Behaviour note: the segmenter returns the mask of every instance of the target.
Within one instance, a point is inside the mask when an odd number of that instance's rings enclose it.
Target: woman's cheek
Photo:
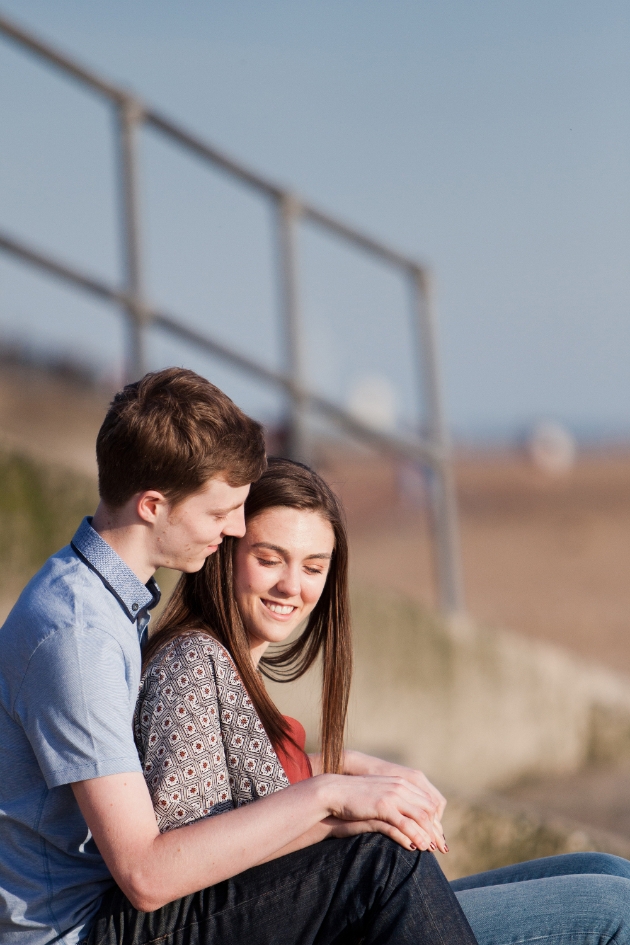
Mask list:
[[[248,592],[255,592],[255,589],[260,586],[261,581],[261,577],[260,573],[261,569],[259,565],[252,563],[248,568],[245,575],[246,585]]]
[[[323,591],[324,582],[318,581],[308,585],[306,593],[306,603],[314,605],[317,602]]]

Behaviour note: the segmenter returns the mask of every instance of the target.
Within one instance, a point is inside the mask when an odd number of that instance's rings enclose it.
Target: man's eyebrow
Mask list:
[[[259,542],[254,544],[251,546],[254,550],[259,548],[274,551],[284,556],[288,556],[288,551],[280,546],[266,542]],[[317,553],[307,556],[305,560],[320,559],[331,560],[331,554],[322,552],[321,553]]]

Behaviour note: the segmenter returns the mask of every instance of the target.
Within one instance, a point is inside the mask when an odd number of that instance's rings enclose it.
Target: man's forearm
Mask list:
[[[323,839],[330,834],[331,828],[321,822],[330,814],[324,799],[324,791],[319,791],[316,783],[312,781],[297,785],[245,806],[160,835],[155,840],[152,873],[156,874],[148,884],[152,890],[156,881],[164,882],[164,891],[156,898],[168,901],[188,894],[190,889],[211,886],[262,862],[266,862]],[[183,845],[180,831],[190,832]],[[173,891],[174,880],[179,887]],[[174,871],[180,874],[175,880]]]
[[[333,825],[326,820],[322,820],[296,838],[285,846],[260,861],[262,863],[267,862],[325,840],[334,835],[333,830]]]
[[[73,785],[76,796],[89,827],[113,877],[135,907],[142,911],[151,911],[171,901],[222,881],[253,866],[322,839],[330,833],[330,828],[319,825],[330,813],[326,798],[326,777],[310,779],[249,805],[160,834],[151,808],[150,817],[151,833],[137,831],[137,824],[146,822],[145,810],[133,811],[134,795],[125,789],[133,786],[134,775],[112,776],[121,779],[118,797],[112,790],[111,777]],[[111,818],[102,816],[103,804],[98,795],[98,780],[109,781],[107,803],[115,812]]]
[[[351,831],[378,830],[410,849],[441,848],[442,838],[434,823],[435,806],[426,793],[400,776],[348,777],[327,774],[305,780],[249,805],[160,834],[147,786],[140,771],[87,780],[72,785],[80,809],[111,874],[134,907],[141,911],[152,911],[167,903],[222,881],[260,863],[328,836],[326,828],[336,819],[333,830]]]

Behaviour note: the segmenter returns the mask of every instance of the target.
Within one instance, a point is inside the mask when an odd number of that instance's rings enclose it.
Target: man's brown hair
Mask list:
[[[111,508],[121,508],[134,494],[151,489],[161,491],[170,502],[177,502],[201,488],[211,477],[222,473],[231,486],[243,486],[258,479],[266,467],[264,438],[261,425],[247,416],[218,388],[191,370],[180,368],[169,368],[158,372],[148,373],[139,381],[128,385],[114,397],[97,437],[96,449],[101,500]]]

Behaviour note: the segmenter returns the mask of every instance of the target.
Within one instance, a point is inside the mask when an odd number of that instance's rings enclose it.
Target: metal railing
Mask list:
[[[0,231],[1,250],[88,293],[117,304],[125,314],[128,327],[127,377],[134,380],[146,371],[146,333],[151,327],[161,329],[255,377],[285,391],[290,406],[288,450],[293,457],[303,458],[307,451],[306,417],[309,413],[321,416],[352,437],[396,459],[407,461],[429,468],[432,529],[439,604],[449,614],[464,610],[455,491],[448,438],[443,411],[430,280],[427,269],[411,258],[329,215],[300,197],[255,172],[167,118],[129,92],[119,88],[0,14],[0,33],[110,101],[115,110],[118,130],[124,271],[123,286],[114,286]],[[150,126],[192,153],[271,200],[275,208],[282,316],[288,363],[284,373],[269,368],[198,331],[186,326],[181,319],[148,303],[143,284],[137,145],[138,130],[144,125]],[[376,431],[329,400],[307,389],[301,323],[296,229],[300,220],[307,220],[398,269],[410,281],[415,332],[418,340],[418,365],[428,420],[427,434],[412,439]]]

